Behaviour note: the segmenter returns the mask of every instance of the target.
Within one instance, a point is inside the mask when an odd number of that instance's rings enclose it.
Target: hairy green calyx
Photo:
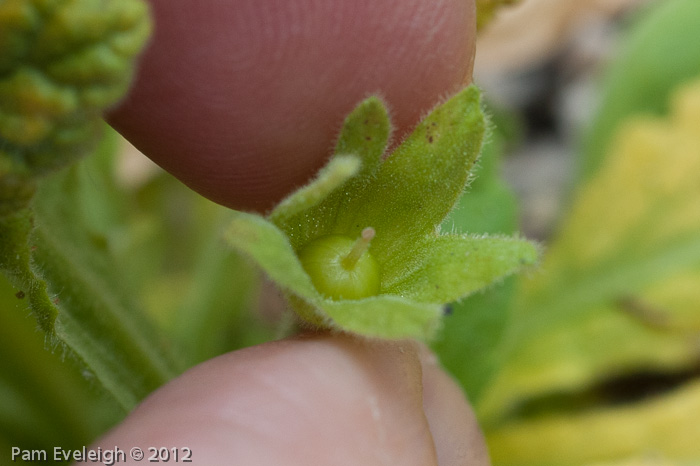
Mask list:
[[[302,320],[312,325],[381,338],[429,338],[439,326],[445,304],[468,295],[498,279],[536,261],[537,251],[532,244],[517,238],[439,234],[438,227],[463,192],[480,151],[485,127],[478,88],[470,86],[434,110],[388,158],[384,159],[390,127],[386,109],[379,99],[372,97],[364,101],[347,117],[336,146],[336,153],[313,181],[281,202],[267,217],[237,212],[226,236],[231,246],[255,260],[286,293],[292,308]]]

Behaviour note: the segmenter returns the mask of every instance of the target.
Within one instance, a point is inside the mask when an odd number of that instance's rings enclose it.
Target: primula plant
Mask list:
[[[345,118],[328,163],[309,184],[290,194],[265,216],[233,211],[204,200],[161,171],[136,186],[121,182],[116,174],[120,154],[119,137],[102,122],[102,112],[123,97],[151,28],[147,7],[140,0],[0,0],[0,272],[0,450],[87,446],[151,393],[189,367],[224,353],[277,338],[300,326],[373,339],[419,339],[427,342],[463,388],[475,410],[496,466],[691,465],[700,462],[697,421],[700,404],[698,333],[700,326],[700,65],[700,1],[668,0],[649,7],[631,23],[623,53],[611,63],[600,108],[583,143],[580,178],[556,230],[542,248],[519,237],[516,198],[499,174],[500,156],[517,140],[517,118],[494,109],[489,124],[479,90],[472,85],[436,107],[400,144],[391,144],[391,125],[383,100],[370,96]],[[289,318],[270,319],[261,302],[265,274],[282,293]],[[481,25],[510,0],[478,0]]]
[[[446,304],[464,297],[500,278],[536,261],[538,251],[531,243],[515,238],[440,233],[440,224],[456,203],[469,179],[470,171],[479,154],[485,127],[478,91],[473,85],[434,110],[387,159],[383,160],[390,131],[386,109],[378,98],[367,99],[348,117],[339,138],[334,156],[312,183],[294,193],[275,207],[267,218],[241,213],[236,214],[227,236],[229,243],[238,250],[251,256],[286,293],[293,308],[304,321],[316,326],[384,338],[430,338],[437,329]]]

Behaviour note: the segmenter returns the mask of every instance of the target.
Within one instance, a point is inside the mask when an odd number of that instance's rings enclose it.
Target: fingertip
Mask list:
[[[470,77],[475,33],[474,1],[459,0],[405,0],[399,9],[391,0],[346,0],[313,5],[306,0],[271,0],[228,3],[208,0],[195,3],[151,0],[155,21],[155,33],[143,59],[134,87],[127,98],[110,116],[110,122],[148,156],[201,194],[219,203],[239,209],[265,211],[291,191],[302,185],[321,167],[330,154],[344,116],[361,100],[373,92],[383,95],[390,106],[398,138],[444,95],[453,92]]]
[[[439,465],[462,466],[490,466],[489,456],[485,440],[479,426],[474,412],[461,389],[455,382],[440,366],[437,358],[426,346],[420,345],[420,357],[423,373],[423,405],[434,441]]]
[[[267,344],[218,357],[192,369],[156,392],[132,413],[125,422],[101,440],[98,445],[118,447],[126,451],[136,446],[145,450],[154,445],[186,446],[192,450],[196,464],[306,465],[311,464],[395,464],[423,466],[436,464],[434,446],[422,411],[421,370],[412,342],[394,343],[374,342],[341,336],[316,336]]]

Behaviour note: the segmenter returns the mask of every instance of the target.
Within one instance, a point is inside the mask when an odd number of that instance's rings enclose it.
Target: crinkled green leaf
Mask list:
[[[0,234],[3,246],[11,245],[10,249],[1,251],[5,255],[14,248],[16,252],[0,260],[0,264],[13,285],[26,295],[27,302],[46,337],[47,344],[58,347],[80,363],[84,373],[98,381],[124,409],[128,410],[153,390],[177,373],[178,367],[162,344],[158,333],[135,304],[132,290],[127,286],[107,247],[108,241],[88,222],[82,198],[91,194],[85,189],[86,181],[91,188],[95,180],[83,165],[43,180],[33,204],[34,216],[25,209],[2,220],[12,219],[23,213],[24,230],[17,225],[8,230],[0,220]],[[112,140],[108,140],[103,149],[108,152],[113,149]],[[13,236],[23,230],[24,236]]]
[[[587,394],[605,398],[607,381],[643,374],[681,375],[698,367],[697,336],[700,329],[700,141],[700,83],[696,83],[675,95],[672,114],[665,119],[639,118],[631,120],[622,128],[605,164],[580,191],[558,237],[549,250],[540,274],[523,286],[508,337],[507,360],[478,407],[484,419],[493,424],[488,435],[507,443],[512,428],[522,433],[552,420],[548,414],[525,415],[528,407],[544,405],[555,396],[566,400],[563,416],[578,403],[605,412],[605,405],[589,404]],[[674,437],[682,438],[687,425],[680,422],[666,432],[641,418],[633,422],[621,415],[597,424],[601,437],[637,436],[636,447],[653,436],[670,458],[700,457],[699,444],[678,444]],[[566,430],[551,429],[538,445],[559,443]],[[571,449],[571,455],[556,464],[581,464],[580,451]],[[508,450],[513,455],[505,464],[541,464],[522,460],[517,451]],[[598,460],[610,459],[604,452],[614,450],[614,444],[600,445]],[[570,426],[579,429],[579,435],[590,435],[589,425],[584,421]],[[683,409],[696,410],[692,404]]]
[[[46,351],[44,334],[37,332],[35,320],[26,314],[27,296],[12,288],[4,277],[0,275],[0,439],[0,443],[8,442],[8,452],[12,446],[27,449],[48,447],[79,448],[92,442],[94,438],[122,418],[125,413],[120,407],[106,399],[93,383],[86,380],[81,373],[81,368],[63,354]]]
[[[480,237],[465,235],[444,235],[429,237],[415,248],[420,251],[416,254],[424,259],[424,263],[415,271],[385,291],[421,302],[449,302],[459,299],[485,287],[495,281],[520,270],[523,266],[532,265],[537,261],[538,253],[536,246],[528,241],[515,238],[499,237]]]
[[[77,168],[43,182],[35,203],[35,228],[31,235],[33,269],[40,278],[46,281],[48,295],[57,310],[54,332],[58,340],[84,361],[88,368],[125,408],[129,409],[149,393],[175,375],[179,369],[164,346],[159,333],[146,318],[130,294],[130,290],[120,285],[124,283],[110,259],[110,255],[99,235],[91,236],[92,231],[86,224],[77,199],[83,194]]]

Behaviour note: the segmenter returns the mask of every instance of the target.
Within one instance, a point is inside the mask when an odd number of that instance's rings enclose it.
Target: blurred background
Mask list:
[[[493,21],[482,27],[479,38],[474,79],[484,91],[492,106],[515,118],[518,131],[517,144],[510,147],[504,161],[503,174],[518,196],[521,210],[521,227],[528,237],[547,239],[555,225],[566,197],[573,187],[579,164],[576,159],[583,138],[601,104],[601,87],[607,70],[620,54],[625,32],[639,15],[652,4],[651,0],[594,0],[572,1],[523,0],[516,5],[500,9]]]

